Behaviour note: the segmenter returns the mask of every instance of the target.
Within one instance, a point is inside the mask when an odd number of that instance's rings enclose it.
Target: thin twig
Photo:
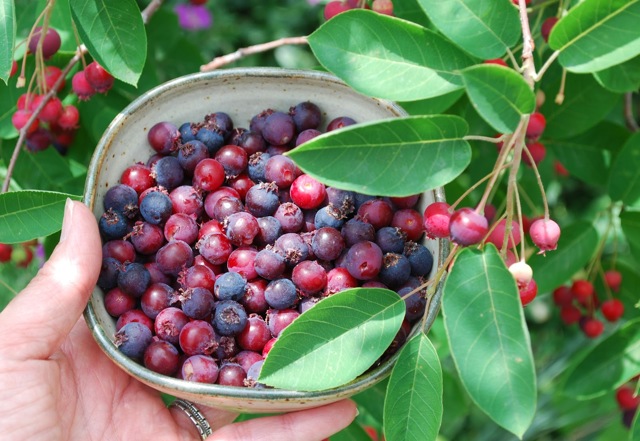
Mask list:
[[[307,36],[300,36],[298,37],[286,37],[269,42],[242,48],[232,53],[214,58],[212,61],[200,67],[200,71],[203,72],[211,71],[223,66],[229,64],[245,57],[251,55],[268,51],[286,45],[297,45],[308,44]]]
[[[80,45],[75,54],[70,60],[62,71],[62,73],[51,89],[43,97],[38,106],[33,112],[31,116],[25,125],[19,132],[19,136],[15,146],[7,168],[6,175],[0,193],[6,193],[9,189],[12,174],[16,164],[19,154],[26,139],[26,134],[28,129],[38,117],[44,107],[57,92],[68,73],[88,51],[85,45]],[[141,13],[145,24],[153,14],[159,7],[164,0],[153,0]]]
[[[633,110],[633,93],[628,92],[624,94],[624,116],[626,125],[629,130],[633,132],[636,132],[640,130],[640,128],[635,118]]]
[[[536,74],[533,56],[535,45],[534,41],[532,37],[530,28],[525,0],[519,0],[519,8],[521,24],[523,36],[523,43],[522,56],[523,62],[522,66],[524,78],[532,89],[534,88],[535,78]]]

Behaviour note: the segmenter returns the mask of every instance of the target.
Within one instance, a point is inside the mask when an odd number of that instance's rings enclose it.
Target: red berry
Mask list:
[[[615,270],[609,270],[605,272],[604,277],[605,282],[609,288],[615,292],[619,291],[622,280],[622,276],[620,272]]]
[[[48,90],[53,88],[55,84],[62,75],[62,71],[59,67],[53,66],[46,66],[44,72],[44,77],[46,86]],[[64,78],[57,89],[58,91],[64,88],[66,83]]]
[[[390,0],[374,0],[371,7],[373,11],[386,15],[393,16],[393,2]]]
[[[577,307],[573,306],[561,306],[560,316],[563,322],[567,325],[571,325],[578,322],[581,319],[582,315],[580,311]]]
[[[36,95],[37,94],[30,93],[21,94],[17,101],[16,105],[18,110],[30,110],[31,108],[31,103]]]
[[[539,254],[543,254],[547,251],[555,250],[557,247],[557,243],[560,237],[560,227],[552,220],[539,219],[533,222],[529,230],[530,236],[533,242],[540,250]]]
[[[540,164],[546,155],[546,147],[542,143],[536,142],[532,142],[527,144],[526,145],[526,149],[527,148],[533,160],[536,165]],[[531,160],[527,154],[523,152],[522,156],[522,160],[527,166],[532,166]]]
[[[56,30],[50,27],[47,30],[42,43],[42,52],[44,59],[48,59],[58,51],[61,45],[61,40],[60,36]],[[35,53],[42,35],[42,28],[37,26],[28,44],[28,48],[31,53]]]
[[[595,291],[593,285],[588,281],[583,279],[579,279],[574,281],[571,287],[571,291],[575,299],[582,303],[588,303],[590,299],[594,296]]]
[[[547,42],[552,29],[559,20],[557,17],[549,17],[542,23],[541,28],[541,34],[544,41]]]
[[[489,59],[484,61],[485,64],[494,64],[506,67],[508,67],[508,65],[505,60],[501,59],[502,58],[498,58],[496,59]]]
[[[43,122],[51,123],[56,122],[63,110],[62,104],[58,98],[54,96],[49,99],[40,112],[39,117]],[[44,98],[44,95],[36,95],[31,103],[31,110],[34,112],[41,103]]]
[[[624,313],[624,304],[620,300],[616,299],[612,299],[606,301],[601,304],[600,308],[603,315],[609,322],[616,322]]]
[[[449,227],[452,242],[465,246],[472,245],[480,242],[488,232],[488,223],[486,218],[472,209],[467,207],[458,210],[451,215]]]
[[[512,1],[517,7],[519,4],[519,0],[512,0]],[[525,4],[528,6],[531,2],[531,0],[525,0]]]
[[[581,328],[584,334],[589,338],[596,338],[601,335],[604,330],[604,324],[599,320],[595,318],[591,317],[586,317],[581,323]]]
[[[524,285],[519,285],[519,293],[522,306],[525,306],[531,302],[536,297],[538,289],[535,280],[531,279],[528,284]]]
[[[338,0],[334,0],[336,1],[331,1],[327,3],[324,9],[324,16],[325,20],[329,20],[338,14],[346,11],[352,8],[346,4]]]
[[[4,244],[0,243],[0,263],[5,263],[9,261],[10,261],[13,249],[11,245],[7,244]]]
[[[74,129],[78,127],[79,116],[79,112],[77,108],[73,105],[68,105],[63,108],[61,113],[58,119],[57,123],[62,129],[69,130]]]
[[[555,160],[553,165],[555,173],[559,176],[566,177],[570,175],[569,171],[568,171],[560,161],[556,160]]]
[[[496,226],[492,231],[487,239],[487,242],[493,243],[498,249],[502,249],[504,242],[504,235],[506,227],[506,219],[502,219]],[[520,232],[520,228],[518,223],[512,220],[512,229],[510,235],[508,239],[508,248],[514,248],[520,243],[521,239]]]
[[[546,126],[546,119],[543,114],[537,112],[533,112],[530,116],[529,122],[526,131],[526,137],[531,140],[536,141],[542,134]]]
[[[451,216],[451,212],[449,210],[449,205],[445,202],[435,202],[426,207],[423,217],[424,219],[424,226],[427,237],[432,239],[437,238],[445,238],[449,236],[449,225]]]
[[[39,128],[27,136],[26,143],[28,149],[33,152],[41,151],[47,148],[51,143],[52,139],[52,135],[50,131],[44,128]]]
[[[631,387],[625,385],[620,387],[616,391],[616,400],[620,409],[623,410],[634,410],[639,406],[640,402],[640,396],[635,395],[635,390]]]
[[[88,65],[84,71],[86,79],[93,89],[100,93],[105,93],[110,90],[113,85],[114,81],[114,77],[108,72],[99,64],[95,61],[94,61]]]
[[[556,305],[560,307],[571,306],[573,301],[573,294],[571,290],[568,286],[564,286],[557,287],[553,292],[553,300]]]
[[[31,117],[33,113],[31,110],[17,110],[12,116],[12,122],[14,126],[18,131],[25,127],[28,121]],[[36,118],[30,126],[26,130],[27,135],[34,133],[38,128],[39,124],[39,120]]]
[[[189,2],[193,5],[202,5],[206,4],[208,0],[189,0]]]
[[[18,65],[16,61],[14,60],[12,60],[11,71],[10,69],[10,74],[9,76],[11,77],[16,74],[16,73],[18,69]]]
[[[78,71],[72,78],[72,88],[74,93],[78,96],[79,100],[84,101],[90,99],[96,92],[96,91],[87,80],[84,71]]]
[[[495,205],[491,204],[487,204],[485,207],[484,211],[484,215],[490,225],[492,223],[497,211]]]

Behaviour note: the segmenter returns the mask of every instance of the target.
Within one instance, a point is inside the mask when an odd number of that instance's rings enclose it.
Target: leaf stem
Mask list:
[[[535,75],[534,80],[538,83],[542,78],[544,74],[557,58],[560,54],[560,51],[554,51],[551,56],[547,59],[537,74]]]
[[[247,56],[268,51],[286,45],[297,45],[308,44],[307,36],[300,36],[296,37],[285,37],[269,42],[241,48],[232,53],[217,57],[210,62],[200,67],[200,71],[203,72],[211,71],[241,59]]]

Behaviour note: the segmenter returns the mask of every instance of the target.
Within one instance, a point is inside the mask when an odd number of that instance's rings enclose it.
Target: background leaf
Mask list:
[[[640,54],[640,35],[637,28],[640,17],[640,0],[585,0],[576,6],[554,26],[549,38],[549,45],[552,49],[562,51],[558,59],[561,65],[570,71],[579,73],[596,72],[626,61]]]
[[[81,200],[80,196],[51,192],[26,190],[0,194],[0,242],[9,244],[22,242],[49,235],[61,229],[62,220],[65,203],[67,198]]]
[[[115,2],[106,0],[70,0],[71,13],[81,38],[89,50],[90,54],[108,71],[115,77],[120,80],[135,86],[140,76],[145,63],[147,51],[147,44],[146,35],[139,8],[134,0],[120,0]]]
[[[616,65],[604,70],[593,73],[596,80],[605,88],[614,92],[621,93],[637,91],[640,87],[640,56],[635,57],[621,64]]]
[[[0,41],[4,42],[0,46],[0,78],[7,84],[13,60],[13,54],[16,36],[16,20],[14,4],[14,0],[0,0]]]
[[[442,306],[445,325],[453,359],[465,388],[475,403],[498,424],[520,437],[530,425],[536,409],[536,380],[528,333],[515,281],[494,246],[490,244],[482,251],[467,248],[460,251],[445,283]]]
[[[325,23],[308,37],[309,45],[321,64],[356,90],[367,95],[398,101],[410,101],[434,97],[462,88],[462,81],[456,71],[473,64],[474,60],[450,42],[434,32],[413,23],[362,9],[354,9],[337,15]]]
[[[469,98],[473,105],[481,116],[494,128],[501,133],[513,133],[516,129],[523,114],[528,114],[533,112],[535,108],[535,95],[522,76],[512,69],[490,64],[480,64],[463,70],[462,75]]]
[[[384,121],[344,127],[340,131],[319,136],[287,153],[306,173],[328,185],[372,195],[389,196],[407,196],[442,186],[457,177],[469,164],[471,153],[469,144],[461,138],[467,134],[467,126],[464,120],[456,116],[436,115],[392,119]]]
[[[446,36],[469,53],[481,59],[490,59],[502,57],[508,48],[514,45],[520,37],[520,25],[518,11],[512,5],[509,0],[495,0],[491,1],[477,0],[418,0],[424,11],[436,27]]]
[[[540,110],[546,117],[547,124],[543,135],[545,138],[566,139],[580,134],[595,126],[606,117],[619,100],[619,95],[605,89],[590,75],[582,75],[566,74],[565,98],[562,104],[556,104],[554,98],[560,89],[560,77],[559,72],[555,71],[556,75],[545,79],[541,85],[546,95],[546,99]]]
[[[406,310],[405,303],[395,292],[384,289],[362,289],[346,290],[325,298],[299,317],[283,331],[269,353],[261,370],[259,381],[271,386],[295,390],[321,390],[339,386],[351,381],[368,369],[384,352],[392,341],[401,325]]]
[[[636,207],[640,206],[640,132],[635,132],[627,141],[617,156],[614,160],[611,170],[609,184],[609,194],[613,200],[622,202],[627,205]]]
[[[437,439],[442,418],[443,410],[443,384],[442,371],[437,353],[426,334],[421,332],[406,343],[403,347],[392,371],[385,402],[384,425],[385,438],[396,441],[404,440],[427,441]]]
[[[566,395],[580,399],[588,399],[603,395],[614,390],[628,381],[640,371],[640,320],[635,320],[626,324],[601,341],[582,359],[570,367],[566,383],[564,385],[564,391]]]
[[[549,292],[567,281],[587,263],[595,253],[598,242],[598,232],[589,222],[581,221],[566,227],[562,228],[560,239],[556,250],[547,252],[546,255],[540,254],[533,255],[528,262],[532,269],[540,293]]]
[[[640,212],[634,211],[624,210],[620,215],[621,226],[632,255],[634,256],[636,260],[640,261]]]
[[[73,178],[70,168],[68,159],[63,157],[54,148],[50,148],[39,152],[30,152],[25,150],[21,152],[12,176],[15,181],[24,189],[39,189],[53,191],[62,191],[68,188],[69,181]],[[2,148],[2,158],[7,164],[14,149],[8,148]],[[83,192],[81,187],[78,193]]]
[[[371,438],[363,428],[356,420],[347,427],[329,438],[330,441],[371,441]]]

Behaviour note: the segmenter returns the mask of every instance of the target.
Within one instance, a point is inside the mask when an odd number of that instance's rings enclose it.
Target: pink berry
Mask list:
[[[498,249],[502,249],[504,242],[504,236],[506,225],[506,219],[502,219],[496,226],[492,231],[487,239],[487,242],[493,243]],[[520,243],[521,239],[520,232],[520,228],[518,223],[512,220],[512,229],[508,241],[508,248],[514,248]]]
[[[85,75],[87,82],[91,85],[93,89],[100,93],[105,93],[110,90],[113,85],[114,81],[114,77],[108,72],[99,64],[95,61],[94,61],[88,65],[85,70]]]
[[[40,112],[39,117],[41,121],[49,123],[56,122],[62,112],[63,108],[62,104],[58,98],[54,96],[49,99]],[[34,112],[41,103],[44,98],[44,95],[36,95],[31,103],[31,110]]]
[[[559,20],[557,17],[549,17],[542,23],[541,28],[541,34],[544,41],[547,42],[552,29]]]
[[[326,197],[326,190],[325,185],[308,175],[302,174],[293,181],[289,190],[292,201],[299,207],[303,209],[311,209],[319,207]]]
[[[555,250],[561,233],[560,228],[557,223],[552,220],[539,219],[533,222],[530,228],[529,233],[533,242],[540,250],[539,254],[543,254],[547,251]]]
[[[331,1],[327,3],[324,9],[324,17],[326,21],[341,13],[353,8],[339,0],[334,0],[336,1]]]
[[[10,71],[10,77],[14,76],[17,72],[18,68],[18,65],[16,61],[14,60],[12,60],[12,63]]]
[[[78,71],[72,78],[72,88],[74,93],[78,96],[79,100],[84,101],[90,99],[96,92],[96,91],[87,80],[84,71]]]
[[[451,212],[449,210],[449,205],[445,202],[435,202],[426,207],[423,217],[424,219],[424,226],[427,237],[432,239],[437,238],[445,238],[449,236],[449,225],[451,216]]]
[[[392,0],[374,0],[371,7],[373,11],[382,14],[386,15],[393,16],[393,8],[394,6]]]
[[[44,70],[44,76],[45,82],[47,89],[53,89],[55,84],[62,75],[62,71],[59,67],[53,66],[46,66]],[[64,78],[57,89],[58,91],[64,88],[66,83]]]
[[[530,116],[529,122],[526,131],[526,137],[531,140],[537,140],[542,134],[546,126],[546,119],[543,114],[538,112],[533,112]]]
[[[79,112],[77,108],[73,105],[66,105],[62,110],[62,112],[59,117],[57,123],[60,127],[66,130],[74,129],[78,127],[79,116]]]
[[[494,64],[506,67],[508,67],[507,63],[502,59],[500,58],[496,58],[498,59],[493,59],[485,60],[484,63],[487,64]]]
[[[42,43],[42,52],[44,59],[48,59],[60,49],[61,44],[61,40],[60,36],[56,30],[50,27],[47,30]],[[28,48],[31,53],[35,53],[38,45],[42,36],[42,28],[37,26],[28,44]]]
[[[26,125],[28,121],[31,117],[33,113],[31,110],[17,110],[12,116],[12,122],[14,126],[17,130],[23,129]],[[27,135],[34,133],[37,129],[39,125],[39,120],[36,118],[30,126],[26,130]]]
[[[620,272],[615,270],[609,270],[605,272],[604,277],[605,282],[609,288],[615,292],[619,291],[622,280],[622,276]]]
[[[545,158],[546,154],[546,147],[542,143],[536,142],[530,142],[526,146],[533,159],[533,161],[537,166]],[[527,154],[523,151],[522,157],[522,161],[528,166],[532,167],[531,160]]]
[[[451,239],[454,243],[465,246],[472,245],[480,242],[488,232],[488,223],[486,218],[472,209],[467,207],[458,210],[451,215],[449,227]]]
[[[604,317],[610,322],[616,322],[624,313],[624,304],[620,300],[616,299],[612,299],[606,301],[602,303],[601,307],[601,311]]]

